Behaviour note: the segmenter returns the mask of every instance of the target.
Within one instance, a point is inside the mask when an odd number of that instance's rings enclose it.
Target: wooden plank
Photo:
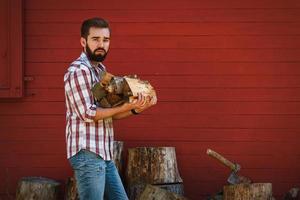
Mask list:
[[[221,115],[209,114],[211,115],[203,114],[193,114],[171,115],[160,114],[160,118],[155,118],[150,115],[142,115],[137,118],[133,117],[122,121],[116,121],[114,125],[124,127],[141,127],[148,128],[153,126],[153,124],[157,124],[157,127],[164,127],[175,128],[179,127],[202,128],[259,128],[296,129],[300,126],[298,122],[300,117],[299,115]],[[1,127],[14,127],[17,123],[19,127],[30,128],[36,127],[39,128],[52,127],[50,128],[59,127],[65,127],[65,115],[34,115],[28,116],[26,115],[17,117],[13,116],[0,116],[0,123]],[[13,120],[14,124],[11,123]]]
[[[61,155],[66,153],[66,147],[65,138],[62,134],[60,138],[60,135],[56,134],[58,139],[59,138],[61,139],[59,140],[54,140],[48,141],[50,140],[34,141],[25,141],[27,142],[21,141],[6,141],[5,144],[1,144],[0,150],[1,149],[2,154],[7,154],[11,153],[14,154],[18,154],[18,156],[23,155]],[[46,167],[47,165],[43,166]]]
[[[203,102],[211,101],[216,102],[232,101],[237,102],[259,102],[263,101],[274,102],[296,102],[300,101],[300,95],[299,88],[246,88],[242,89],[236,88],[208,88],[204,89],[200,88],[194,89],[189,89],[191,88],[184,89],[186,95],[182,96],[178,95],[178,91],[182,90],[183,88],[175,89],[177,88],[169,88],[167,89],[157,89],[158,102]],[[26,89],[26,98],[24,98],[24,101],[42,102],[64,102],[64,89],[49,88],[45,89]]]
[[[235,128],[222,129],[212,128],[191,128],[179,127],[175,129],[165,128],[167,127],[149,128],[145,129],[140,127],[124,128],[119,126],[115,126],[115,137],[119,140],[123,141],[140,142],[144,140],[154,142],[161,140],[166,141],[174,141],[197,142],[216,142],[220,141],[229,142],[261,141],[268,142],[272,141],[277,142],[290,142],[298,140],[299,133],[299,129],[253,129],[249,128],[245,129]]]
[[[120,62],[124,61],[135,62],[151,62],[154,57],[156,62],[200,62],[198,61],[207,62],[300,62],[300,49],[191,49],[188,51],[184,49],[161,49],[159,52],[155,49],[116,49],[112,51],[108,57],[108,61]],[[25,62],[70,62],[80,54],[80,50],[66,49],[28,49],[26,52],[27,54],[25,58]]]
[[[144,35],[151,36],[160,35],[169,36],[180,36],[185,35],[185,36],[214,35],[269,35],[273,36],[280,35],[300,35],[300,29],[299,22],[291,22],[261,23],[248,23],[228,22],[218,23],[208,22],[206,23],[111,23],[111,28],[115,37],[120,35],[125,36],[137,36]],[[81,23],[25,23],[27,28],[25,31],[25,36],[74,36],[79,36],[79,32]],[[65,28],[68,32],[56,30],[64,30]]]
[[[206,151],[209,148],[213,149],[218,152],[220,152],[228,159],[232,159],[241,162],[242,165],[243,162],[250,163],[254,159],[259,159],[261,163],[265,163],[264,167],[261,168],[281,168],[278,166],[284,166],[286,163],[286,166],[297,169],[297,166],[289,165],[288,163],[282,162],[278,163],[276,159],[270,160],[272,162],[277,163],[276,165],[266,162],[265,158],[268,160],[273,157],[292,160],[288,162],[294,162],[291,158],[295,159],[300,156],[299,153],[299,149],[296,145],[298,141],[288,142],[281,142],[269,141],[271,142],[261,141],[244,142],[238,141],[213,141],[201,142],[169,141],[159,141],[124,141],[125,147],[130,148],[141,146],[150,147],[168,146],[172,146],[176,147],[176,154],[183,157],[178,162],[181,167],[191,167],[195,164],[204,167],[211,167],[221,165],[217,162],[208,162],[203,160],[208,160],[212,159],[207,156]],[[250,168],[255,167],[259,168],[259,163],[253,162],[251,166],[245,165]],[[191,162],[184,162],[184,156],[191,156]],[[269,148],[265,149],[266,144]]]
[[[4,165],[1,166],[4,166],[8,168],[13,167],[19,167],[30,166],[33,168],[38,167],[59,168],[69,169],[70,165],[68,161],[66,156],[66,152],[61,151],[61,155],[46,155],[48,154],[42,155],[43,154],[38,155],[32,154],[28,154],[18,155],[18,160],[14,159],[12,155],[14,155],[15,154],[7,155],[0,155],[0,163]]]
[[[205,164],[200,164],[200,161],[208,160],[210,159],[205,153],[207,148],[212,147],[220,150],[224,156],[225,156],[236,161],[249,163],[253,161],[252,165],[243,165],[247,168],[258,167],[267,168],[287,168],[289,167],[297,169],[300,164],[300,160],[295,159],[300,157],[300,151],[295,141],[283,141],[285,142],[277,141],[231,141],[210,141],[206,142],[188,141],[177,141],[160,140],[156,141],[148,141],[147,143],[142,141],[126,141],[125,146],[129,148],[135,147],[144,147],[142,146],[150,147],[154,146],[155,147],[164,146],[164,144],[169,144],[166,146],[172,146],[176,147],[176,155],[181,156],[182,160],[184,156],[190,157],[191,164],[180,164],[181,167],[192,167],[192,164],[200,165],[199,167],[211,167],[221,165],[213,160],[212,162]],[[1,150],[5,155],[10,153],[9,152],[20,155],[60,155],[66,153],[66,149],[64,136],[59,140],[55,140],[47,141],[49,140],[31,141],[7,141],[1,145]],[[266,162],[265,158],[281,158],[283,157],[287,157],[288,163],[276,164],[276,167],[272,163],[278,162],[275,160]],[[260,167],[258,162],[254,162],[255,159],[259,160],[260,163],[265,165]],[[297,166],[293,166],[290,162],[295,162]],[[55,149],[50,147],[55,145]],[[267,144],[268,149],[264,148]],[[286,167],[282,166],[286,164]],[[59,139],[58,133],[57,135]],[[188,144],[188,148],[186,148]]]
[[[189,114],[193,113],[210,114],[226,114],[230,115],[237,114],[260,115],[295,115],[300,114],[300,102],[188,102],[190,103],[182,102],[160,102],[160,103],[148,110],[142,114],[159,115],[163,109],[163,114]],[[33,102],[27,101],[25,102],[4,102],[0,104],[0,115],[65,115],[65,102]]]
[[[157,8],[150,10],[116,9],[104,10],[100,9],[88,10],[78,10],[74,16],[74,10],[27,10],[25,14],[25,22],[40,22],[44,23],[55,22],[68,22],[77,23],[88,17],[99,15],[99,10],[101,10],[101,16],[111,22],[184,22],[254,22],[276,22],[299,21],[300,17],[300,9],[296,8],[286,9],[255,9],[251,8],[245,9],[200,9],[202,8],[194,9],[181,9],[183,8],[159,10]]]
[[[149,81],[154,88],[295,88],[300,87],[300,75],[259,75],[185,75],[143,75],[138,76],[143,80]],[[42,88],[63,88],[64,86],[62,75],[57,76],[30,76],[33,77],[33,81],[28,81],[27,88],[37,89]]]
[[[295,35],[273,36],[240,36],[236,35],[224,36],[213,35],[191,36],[142,36],[122,36],[121,35],[112,37],[110,49],[154,49],[168,49],[172,48],[189,49],[197,48],[201,49],[212,48],[261,48],[300,48],[300,36]],[[80,49],[79,39],[80,35],[76,36],[27,36],[25,39],[26,49]]]
[[[232,159],[237,162],[243,166],[256,169],[266,168],[267,170],[268,168],[275,169],[289,169],[294,168],[295,170],[299,168],[300,164],[299,162],[294,160],[300,159],[299,158],[299,156],[292,157],[287,155],[279,156],[272,155],[268,156],[248,156],[244,155],[236,156],[238,155],[232,157]],[[205,167],[205,164],[201,164],[200,162],[210,162],[206,158],[202,158],[198,157],[192,158],[187,155],[178,155],[177,158],[178,158],[178,162],[181,163],[185,161],[183,160],[189,160],[192,165],[195,166],[201,167]],[[218,163],[213,163],[211,164],[206,164],[206,167],[211,167],[219,169],[223,167]],[[179,169],[185,169],[191,165],[189,164],[181,164]],[[284,163],[278,163],[277,160],[279,159]],[[225,168],[223,169],[229,172],[231,171]],[[249,152],[252,149],[248,149]]]
[[[28,101],[30,102],[14,102],[0,103],[0,115],[37,115],[35,114],[44,115],[50,115],[65,114],[65,103],[63,102],[32,102]]]
[[[87,5],[85,2],[79,1],[69,0],[62,2],[58,0],[51,1],[49,0],[43,2],[43,3],[37,0],[27,0],[25,6],[25,8],[29,10],[32,9],[64,9],[62,10],[74,9],[78,10],[85,9],[172,9],[177,8],[185,9],[208,8],[296,8],[300,7],[298,0],[288,0],[283,2],[279,0],[266,0],[250,2],[247,2],[235,0],[229,2],[225,0],[220,1],[216,0],[210,1],[203,1],[191,0],[187,2],[179,0],[175,0],[171,2],[155,0],[151,2],[143,2],[136,0],[130,0],[125,2],[121,2],[117,0],[112,0],[109,4],[101,3],[96,0],[91,0]]]
[[[257,141],[264,142],[282,142],[286,143],[290,142],[297,141],[299,134],[299,129],[248,129],[230,128],[226,129],[210,128],[190,128],[180,127],[173,129],[162,127],[155,128],[151,127],[146,129],[142,127],[136,127],[126,128],[118,126],[114,126],[115,134],[115,139],[122,141],[139,142],[144,141],[155,142],[160,141],[177,142],[179,141],[188,142],[253,142]],[[2,141],[21,141],[25,143],[28,141],[44,141],[42,140],[53,141],[61,140],[65,135],[64,127],[56,127],[51,128],[45,127],[38,128],[34,127],[30,128],[26,128],[20,127],[12,129],[8,127],[1,127],[1,135]]]
[[[275,183],[283,181],[281,182],[296,182],[299,180],[299,176],[297,172],[297,169],[288,169],[290,170],[284,169],[263,169],[265,168],[259,169],[250,169],[246,167],[248,166],[242,166],[242,168],[239,174],[252,178],[254,181],[258,183],[263,182],[268,182]],[[199,166],[195,166],[194,168],[186,168],[182,169],[180,174],[184,177],[188,177],[189,181],[193,182],[197,182],[197,179],[199,182],[199,180],[207,182],[217,182],[218,180],[222,180],[226,181],[231,171],[221,165],[217,168],[199,168]],[[193,172],[197,171],[197,170],[201,171],[205,171],[207,173],[200,173],[196,175],[198,176],[193,176]],[[276,174],[276,176],[273,175]]]
[[[133,73],[139,75],[300,75],[300,71],[299,62],[285,62],[280,63],[276,62],[200,62],[202,61],[194,62],[129,62],[105,62],[107,69],[111,72],[116,75],[132,74]],[[66,71],[70,63],[71,62],[62,62],[58,63],[52,62],[43,62],[37,63],[27,62],[25,66],[25,72],[27,76],[40,75],[55,75],[63,77],[63,75]],[[76,59],[79,55],[75,56],[72,60]]]
[[[64,140],[65,136],[65,132],[64,128],[59,127],[58,129],[57,127],[51,128],[47,127],[37,128],[36,127],[30,128],[24,128],[20,127],[10,128],[1,127],[1,136],[3,140],[1,141],[8,141],[21,142],[25,143],[28,141],[32,142],[33,141],[43,141],[43,140],[47,141],[51,141]]]
[[[176,153],[180,170],[185,169],[198,167],[199,168],[209,168],[220,169],[225,168],[217,162],[208,157],[205,153],[207,147],[211,146],[215,148],[224,150],[222,154],[227,157],[227,158],[239,163],[245,169],[286,169],[288,168],[296,170],[300,167],[300,163],[299,159],[300,151],[295,142],[244,142],[180,142],[182,141],[175,142],[161,141],[159,142],[149,142],[145,145],[148,147],[157,147],[167,145],[176,147]],[[38,165],[37,166],[33,164],[32,167],[58,167],[67,166],[65,141],[43,141],[34,141],[25,143],[21,141],[15,142],[7,142],[1,145],[1,150],[4,154],[1,160],[7,166],[22,166],[21,162],[17,160],[9,159],[9,152],[18,155],[22,161],[27,156],[32,159],[36,157],[38,158],[44,156],[58,159],[59,163],[54,163],[49,165],[49,161],[43,164],[43,160],[35,161]],[[146,142],[127,142],[125,147],[144,146]],[[32,162],[29,158],[24,164]],[[51,149],[53,145],[58,148]],[[268,149],[264,148],[267,144]],[[278,159],[282,160],[279,164]],[[189,162],[184,162],[185,160],[189,160]],[[279,148],[281,151],[276,152]],[[186,148],[188,144],[189,148]]]

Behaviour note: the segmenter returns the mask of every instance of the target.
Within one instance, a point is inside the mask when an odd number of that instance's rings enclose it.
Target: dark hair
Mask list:
[[[95,17],[96,18],[91,18],[84,21],[83,22],[81,28],[81,37],[85,38],[86,40],[88,36],[89,35],[89,31],[91,27],[104,28],[108,28],[110,32],[110,30],[109,23],[105,20],[101,18]]]

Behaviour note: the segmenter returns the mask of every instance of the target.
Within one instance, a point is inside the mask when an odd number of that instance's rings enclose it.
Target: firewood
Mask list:
[[[51,179],[40,177],[23,177],[18,183],[18,185],[16,195],[16,200],[29,200],[27,199],[34,200],[57,200],[58,198],[58,194],[60,185],[61,184]]]
[[[242,184],[230,185],[224,186],[223,190],[224,200],[271,200],[273,199],[272,194],[272,184],[270,183],[254,183],[252,184]]]
[[[141,194],[139,198],[137,199],[142,200],[188,200],[184,197],[179,195],[168,191],[164,189],[162,189],[158,187],[151,185],[148,184],[145,189]]]
[[[96,83],[91,90],[95,99],[100,106],[106,108],[114,107],[122,104],[126,102],[131,102],[136,99],[139,93],[150,99],[156,97],[156,93],[154,89],[148,81],[142,81],[135,75],[121,77],[115,76],[107,72],[100,73],[100,82]]]

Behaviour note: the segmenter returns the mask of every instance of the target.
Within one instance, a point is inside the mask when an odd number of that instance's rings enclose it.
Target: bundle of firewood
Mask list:
[[[139,79],[136,75],[125,76],[123,77],[115,76],[107,72],[102,72],[99,78],[100,82],[97,83],[93,86],[92,91],[93,95],[99,106],[105,108],[109,108],[117,106],[122,104],[126,102],[131,102],[138,97],[138,94],[142,94],[143,96],[151,98],[156,97],[156,93],[154,89],[148,81],[144,81]]]

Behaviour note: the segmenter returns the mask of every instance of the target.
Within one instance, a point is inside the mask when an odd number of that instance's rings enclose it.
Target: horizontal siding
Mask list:
[[[146,146],[175,146],[180,173],[184,181],[186,195],[191,199],[204,199],[208,196],[219,191],[226,182],[228,170],[206,155],[206,149],[211,148],[242,165],[242,175],[249,176],[256,182],[272,182],[274,195],[279,198],[294,185],[299,187],[300,151],[298,147],[300,131],[300,3],[296,0],[281,1],[277,0],[243,1],[236,0],[206,1],[193,0],[153,1],[149,2],[133,0],[125,1],[112,0],[108,3],[92,0],[88,3],[81,1],[29,0],[24,3],[25,75],[28,79],[25,85],[25,97],[21,99],[0,99],[0,169],[1,173],[0,198],[5,199],[14,195],[17,182],[22,176],[46,176],[64,183],[67,177],[73,174],[66,158],[65,145],[65,111],[63,81],[63,75],[70,62],[80,55],[79,35],[81,22],[85,18],[100,15],[110,21],[112,30],[111,50],[105,63],[110,72],[117,75],[137,74],[143,79],[149,80],[157,90],[159,102],[155,107],[139,116],[114,122],[116,138],[125,142],[125,147]]]

